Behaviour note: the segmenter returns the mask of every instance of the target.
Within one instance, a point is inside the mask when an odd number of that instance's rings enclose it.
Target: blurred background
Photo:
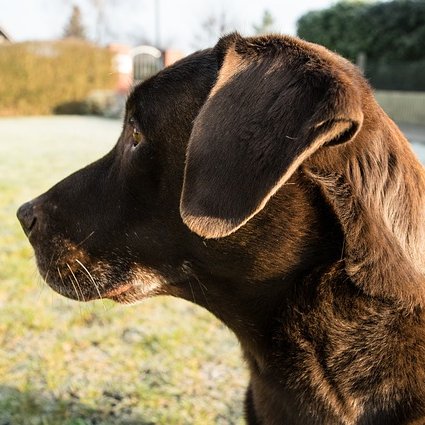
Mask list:
[[[0,425],[213,424],[242,424],[243,399],[247,378],[237,341],[229,331],[207,312],[187,302],[165,298],[152,299],[131,307],[118,306],[106,300],[82,304],[64,299],[46,287],[37,274],[32,251],[15,217],[15,211],[20,204],[36,196],[73,171],[104,154],[113,146],[121,130],[121,118],[127,94],[134,85],[195,50],[213,46],[221,35],[237,29],[245,36],[273,32],[295,35],[324,45],[356,63],[370,82],[381,105],[405,133],[421,160],[425,162],[425,0],[360,1],[300,0],[296,1],[268,0],[247,2],[239,0],[0,0],[0,401]]]

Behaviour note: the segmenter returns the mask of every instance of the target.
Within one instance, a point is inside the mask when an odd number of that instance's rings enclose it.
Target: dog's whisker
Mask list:
[[[68,263],[66,263],[66,265],[68,268],[75,281],[75,282],[78,287],[83,301],[85,302],[85,300],[83,292],[77,278],[76,278],[75,274],[72,269]]]
[[[48,278],[51,268],[53,262],[54,256],[55,253],[53,252],[50,259],[46,274],[43,279],[46,281],[48,280]]]
[[[208,289],[198,278],[192,270],[189,262],[184,262],[181,267],[181,269],[183,272],[187,277],[188,282],[191,288],[193,294],[192,286],[190,284],[190,280],[192,276],[195,280],[196,280],[205,300],[206,304],[210,310],[212,308],[211,307],[207,298],[206,295],[205,291],[208,291]]]
[[[85,302],[86,301],[84,297],[83,292],[80,285],[78,280],[75,275],[75,274],[72,270],[72,269],[68,263],[66,263],[67,266],[71,273],[72,277],[68,276],[69,279],[74,288],[75,291],[77,295],[78,301],[81,301],[78,295],[78,291],[79,290],[79,292],[81,295],[82,301]],[[83,305],[79,302],[78,305],[80,317],[83,318],[83,313],[84,307],[81,306]],[[73,283],[72,278],[73,277],[77,286],[76,287]],[[78,290],[77,290],[77,288],[78,286]]]
[[[92,231],[86,238],[77,244],[76,243],[76,247],[79,247],[84,243],[91,237],[94,235],[95,231]]]
[[[75,293],[78,301],[80,301],[79,293],[78,292],[76,287],[74,283],[71,278],[71,280],[70,280]],[[60,270],[58,266],[57,270],[61,280],[62,284],[62,286],[66,287],[64,280],[60,271]]]
[[[79,295],[77,289],[77,288],[74,284],[71,276],[68,275],[67,277],[68,279],[71,283],[74,288],[74,290],[78,298],[77,300],[80,301]],[[79,313],[81,318],[83,318],[83,316],[82,303],[80,302],[78,303],[78,307]]]
[[[206,304],[207,305],[209,310],[211,311],[211,307],[207,298],[206,295],[205,291],[209,291],[208,290],[197,277],[198,276],[193,275],[193,276],[198,284],[205,300]]]
[[[64,281],[61,273],[59,267],[57,267],[57,271],[61,281],[62,285],[63,287],[64,285]]]
[[[71,278],[70,281],[76,295],[78,301],[80,301],[80,299],[79,294],[75,285],[72,280]],[[59,267],[57,267],[57,271],[61,281],[63,287],[65,287],[66,286],[62,275]],[[80,315],[81,313],[81,306],[80,308]],[[52,304],[53,302],[53,297],[52,299]]]
[[[196,300],[194,291],[192,285],[190,281],[190,279],[188,279],[188,283],[192,294],[193,300],[193,301],[196,305]]]
[[[63,255],[67,248],[64,246],[62,246],[57,252],[56,265],[58,265],[59,261]]]
[[[103,299],[99,290],[99,286],[96,282],[94,278],[87,268],[80,260],[76,259],[76,261],[82,268],[85,273],[86,273],[93,284],[99,296],[99,298],[105,311],[106,311],[106,308]]]

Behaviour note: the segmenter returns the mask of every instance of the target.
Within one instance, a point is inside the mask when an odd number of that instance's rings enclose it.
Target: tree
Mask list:
[[[322,44],[331,49],[354,61],[360,52],[366,53],[368,59],[377,60],[400,61],[413,61],[425,58],[425,0],[395,0],[387,2],[371,2],[347,0],[338,3],[327,9],[309,12],[301,17],[297,23],[297,35],[307,40]]]
[[[214,14],[210,14],[202,23],[202,33],[196,35],[196,42],[192,44],[194,48],[202,48],[209,47],[215,44],[219,37],[234,30],[234,26],[228,20],[225,12],[218,15]]]
[[[86,32],[84,27],[82,23],[82,17],[80,9],[78,6],[74,5],[70,19],[64,30],[64,38],[73,37],[73,38],[86,39]]]
[[[382,58],[391,61],[415,61],[421,59],[425,59],[425,1],[421,0],[397,0],[386,3],[378,3],[370,6],[365,13],[368,22],[367,27],[363,25],[367,39],[367,53],[370,58]]]
[[[107,1],[103,0],[90,0],[91,4],[95,10],[96,14],[96,39],[97,43],[100,43],[104,40],[105,34],[107,31],[108,24],[107,23],[106,11],[107,5]]]
[[[270,11],[265,9],[260,24],[254,24],[253,27],[255,34],[259,35],[267,33],[273,32],[274,28],[274,25],[275,21]]]

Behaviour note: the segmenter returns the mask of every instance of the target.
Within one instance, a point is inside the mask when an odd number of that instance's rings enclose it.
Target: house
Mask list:
[[[109,44],[109,49],[113,54],[113,69],[118,77],[117,86],[116,88],[118,92],[126,94],[135,82],[139,82],[143,81],[159,71],[163,68],[170,65],[184,56],[184,53],[178,50],[170,49],[160,50],[153,46],[142,45],[133,48],[127,45],[117,44]]]

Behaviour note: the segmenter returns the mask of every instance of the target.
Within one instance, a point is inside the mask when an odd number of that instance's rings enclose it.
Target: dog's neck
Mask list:
[[[260,368],[262,364],[266,364],[266,356],[272,351],[273,337],[288,306],[296,304],[294,289],[303,284],[305,277],[340,259],[343,245],[343,237],[336,219],[319,192],[302,173],[297,173],[287,186],[271,199],[264,216],[272,218],[267,224],[253,223],[256,234],[251,227],[242,228],[240,232],[246,232],[233,240],[201,240],[195,237],[193,250],[198,256],[188,263],[186,270],[187,278],[184,282],[170,287],[170,294],[198,304],[211,312],[235,333],[252,368]],[[235,258],[241,258],[241,262],[235,262]],[[239,250],[246,254],[239,254]]]
[[[194,278],[174,288],[174,295],[187,300],[203,307],[212,313],[235,333],[240,343],[242,350],[252,372],[265,370],[272,359],[273,345],[282,325],[293,308],[297,308],[298,302],[303,299],[307,292],[315,291],[315,288],[310,288],[311,282],[320,281],[320,276],[326,271],[329,266],[318,266],[312,270],[298,270],[278,279],[262,282],[232,281],[205,276]]]
[[[273,281],[260,283],[238,282],[204,276],[191,279],[175,288],[173,295],[180,297],[203,307],[213,314],[234,332],[240,341],[245,353],[248,349],[255,358],[258,363],[267,351],[273,329],[276,325],[277,312],[285,303],[288,289],[284,281]]]

